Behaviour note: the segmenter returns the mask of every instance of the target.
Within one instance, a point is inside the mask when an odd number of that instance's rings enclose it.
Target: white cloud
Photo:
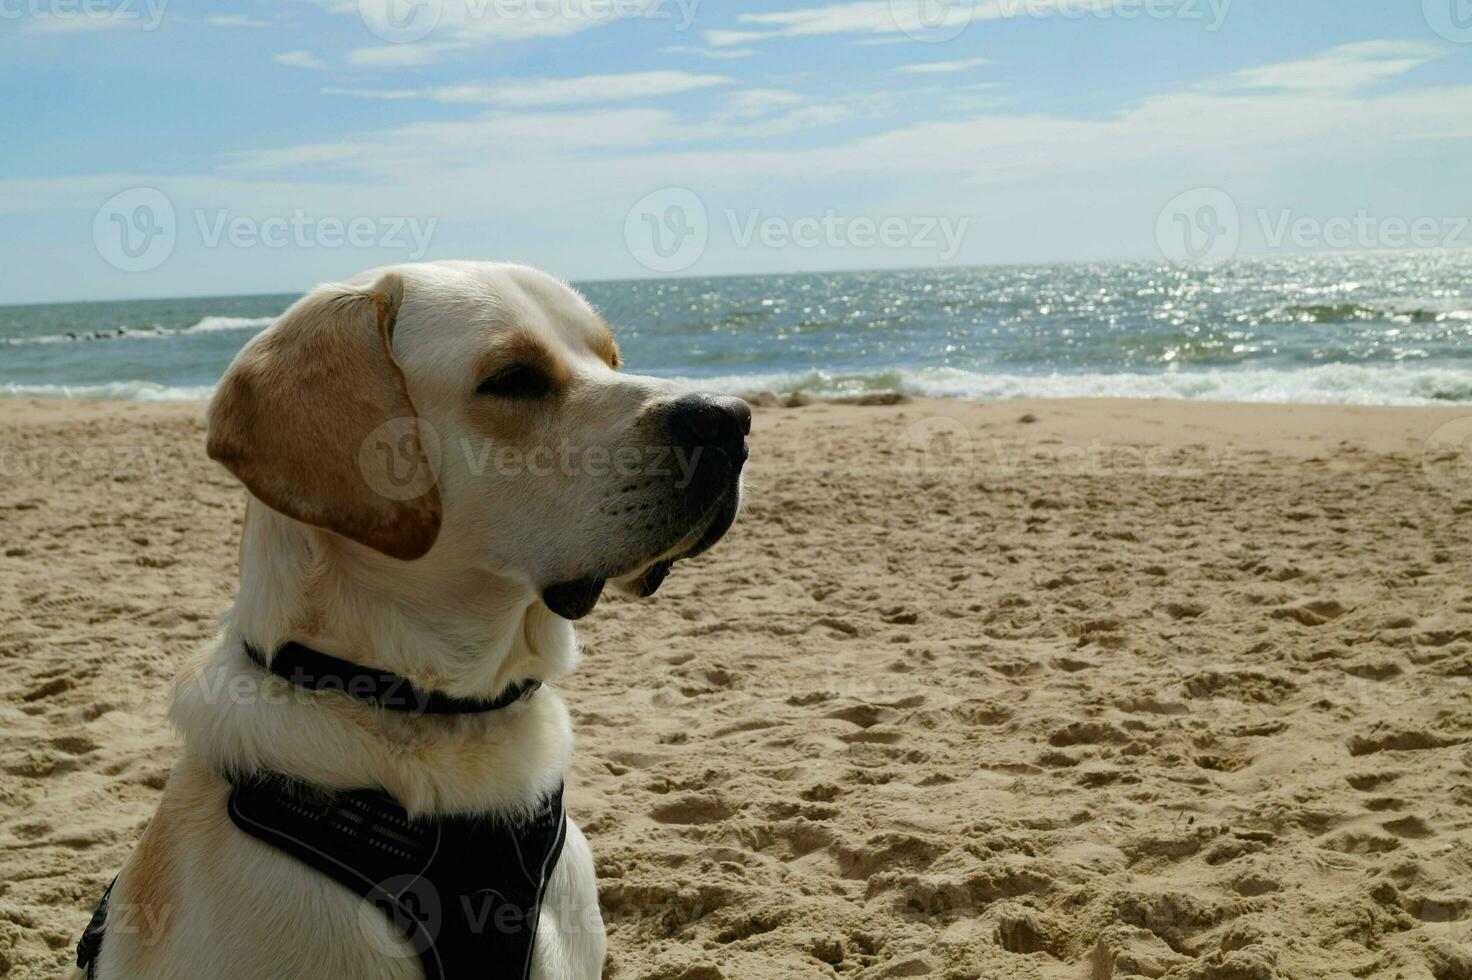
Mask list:
[[[273,60],[281,65],[312,70],[325,70],[330,66],[308,50],[294,50],[275,55]]]
[[[916,37],[958,34],[975,21],[1020,18],[1076,17],[1091,14],[1106,16],[1125,0],[978,0],[974,3],[947,3],[938,7],[934,0],[861,0],[813,8],[740,15],[739,22],[768,30],[750,31],[707,31],[704,36],[711,45],[745,44],[769,38],[849,34],[872,35],[905,35]]]
[[[423,100],[447,103],[474,103],[513,107],[534,107],[585,103],[616,102],[669,95],[732,83],[728,76],[696,74],[678,71],[653,71],[633,73],[585,76],[565,79],[534,79],[488,84],[471,84],[412,90],[371,90],[344,88],[327,88],[325,93],[389,100]]]
[[[663,54],[685,54],[717,60],[734,60],[755,55],[757,50],[749,48],[742,48],[716,49],[691,45],[674,45],[658,49]]]
[[[726,103],[735,110],[712,120],[691,120],[670,111],[637,109],[550,113],[495,113],[478,119],[427,123],[364,135],[364,141],[257,151],[234,159],[237,166],[290,173],[294,168],[347,161],[389,179],[410,171],[432,181],[435,173],[489,159],[508,162],[518,154],[534,156],[540,166],[566,152],[600,147],[600,184],[626,169],[644,182],[700,175],[702,180],[795,181],[862,176],[889,182],[896,173],[942,179],[937,185],[952,189],[1008,181],[1045,181],[1066,174],[1111,173],[1110,167],[1161,168],[1183,174],[1207,161],[1224,173],[1246,160],[1282,160],[1340,152],[1374,131],[1379,141],[1472,139],[1472,86],[1369,95],[1356,91],[1309,89],[1244,89],[1234,79],[1148,98],[1108,118],[1078,119],[1040,113],[1018,114],[984,106],[964,118],[894,128],[874,135],[801,150],[765,149],[756,140],[827,125],[852,115],[855,105],[802,105],[786,90],[751,90],[733,94]],[[1361,50],[1358,59],[1379,60],[1382,50]],[[1265,66],[1258,77],[1278,77],[1273,66]],[[546,104],[546,89],[527,104]],[[518,99],[539,91],[535,82],[529,87]]]
[[[801,103],[804,97],[791,91],[776,89],[749,89],[733,93],[725,102],[727,116],[733,118],[745,118],[763,115]]]
[[[959,60],[913,64],[900,67],[897,71],[913,74],[929,74],[962,72],[973,68],[992,63],[991,59],[979,58],[972,58]]]
[[[567,37],[629,19],[648,19],[656,29],[683,32],[693,23],[700,0],[444,0],[413,10],[415,17],[426,17],[424,31],[411,42],[391,46],[408,50],[394,54],[391,49],[368,49],[355,53],[357,65],[423,65],[435,62],[452,52],[488,44]],[[404,0],[302,0],[327,10],[356,18],[374,34],[388,41],[403,31]]]
[[[267,28],[273,26],[270,22],[262,19],[239,15],[212,15],[203,20],[209,26],[224,28]]]
[[[1312,58],[1239,71],[1225,80],[1226,85],[1246,89],[1279,89],[1301,91],[1350,91],[1372,83],[1404,74],[1442,55],[1443,51],[1433,46],[1410,42],[1367,42],[1339,46]]]
[[[371,68],[414,67],[437,63],[445,52],[462,48],[463,44],[433,44],[423,41],[416,43],[394,44],[368,48],[358,48],[349,52],[346,61],[350,66]]]

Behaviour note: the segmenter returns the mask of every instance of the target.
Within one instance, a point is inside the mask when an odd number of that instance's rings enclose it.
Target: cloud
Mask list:
[[[346,61],[350,66],[372,68],[415,67],[433,64],[439,61],[445,53],[465,47],[461,44],[434,44],[422,41],[417,43],[394,44],[368,48],[358,48],[349,52]]]
[[[239,15],[212,15],[204,19],[204,23],[210,26],[222,28],[267,28],[272,26],[271,22],[262,19]]]
[[[899,67],[896,71],[912,74],[929,74],[962,72],[980,66],[993,63],[991,59],[979,58],[972,58],[959,60],[913,64]]]
[[[1075,17],[1091,14],[1107,15],[1125,0],[982,0],[936,4],[934,0],[861,0],[818,7],[766,13],[742,13],[737,19],[743,24],[765,29],[741,31],[718,30],[705,32],[706,41],[715,46],[746,44],[770,38],[854,34],[866,35],[955,36],[975,21],[1020,18]]]
[[[1444,51],[1430,45],[1408,42],[1381,41],[1342,45],[1312,58],[1239,71],[1224,80],[1224,86],[1245,89],[1276,89],[1305,92],[1349,91],[1408,72],[1442,55]]]
[[[501,111],[472,119],[417,124],[338,143],[253,151],[231,159],[234,166],[277,173],[345,163],[387,179],[410,172],[429,180],[460,162],[468,168],[492,159],[514,171],[516,156],[586,165],[582,151],[597,148],[600,182],[626,170],[647,184],[663,173],[670,180],[812,181],[817,174],[832,180],[865,177],[889,183],[897,172],[953,189],[985,184],[1046,181],[1060,176],[1165,167],[1184,174],[1208,161],[1220,172],[1249,160],[1281,160],[1339,154],[1373,131],[1380,141],[1472,139],[1472,85],[1367,95],[1358,89],[1243,88],[1241,73],[1209,83],[1146,98],[1108,117],[1076,118],[983,105],[956,119],[913,124],[799,149],[764,148],[759,140],[826,126],[868,109],[866,99],[847,104],[802,105],[800,94],[779,89],[749,89],[731,94],[717,118],[691,119],[667,110],[637,109],[536,113]],[[549,104],[552,99],[584,99],[605,88],[599,83],[575,79],[519,83],[496,96],[505,106]],[[1347,65],[1384,59],[1387,49],[1365,48],[1347,53],[1338,48],[1321,55]],[[1254,69],[1255,80],[1293,76],[1283,65]],[[444,101],[485,101],[483,88]],[[424,93],[374,93],[379,98],[420,98]],[[1351,71],[1364,87],[1367,74]]]
[[[535,79],[489,84],[468,84],[425,89],[393,90],[369,90],[345,88],[323,89],[330,94],[389,100],[423,100],[446,103],[475,103],[511,107],[534,107],[585,103],[616,102],[671,95],[730,83],[734,80],[726,76],[696,74],[679,71],[652,71],[622,74],[596,75],[564,79]]]
[[[733,48],[721,50],[691,45],[674,45],[658,49],[661,54],[685,54],[717,60],[732,60],[749,57],[757,53],[756,49],[746,48]]]
[[[329,65],[308,50],[294,50],[275,55],[273,59],[277,63],[291,67],[313,70],[327,70]]]
[[[333,13],[352,16],[380,38],[392,41],[403,33],[406,9],[416,18],[423,18],[423,34],[415,27],[414,43],[393,45],[413,52],[396,54],[389,49],[364,49],[356,54],[356,64],[386,66],[433,64],[451,53],[489,44],[567,37],[629,19],[645,19],[674,32],[685,32],[693,23],[700,0],[441,0],[414,8],[401,0],[302,0]]]
[[[791,91],[775,89],[749,89],[734,93],[726,99],[726,115],[731,118],[744,118],[765,115],[771,112],[801,103],[804,97]]]

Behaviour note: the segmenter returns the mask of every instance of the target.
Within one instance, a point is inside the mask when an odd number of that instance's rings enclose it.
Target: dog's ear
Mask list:
[[[262,503],[296,520],[332,531],[398,559],[411,561],[429,552],[439,532],[443,506],[426,444],[429,440],[408,393],[404,376],[392,353],[392,336],[404,289],[400,276],[389,272],[370,287],[321,286],[302,299],[240,351],[220,383],[208,409],[207,454],[230,470]]]

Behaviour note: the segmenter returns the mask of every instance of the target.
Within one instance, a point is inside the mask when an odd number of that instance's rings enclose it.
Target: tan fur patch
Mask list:
[[[612,368],[616,370],[622,365],[621,355],[612,330],[606,323],[601,323],[601,329],[590,339],[590,346],[593,351]]]
[[[441,523],[442,505],[402,371],[391,355],[391,336],[403,289],[399,276],[388,274],[371,291],[328,286],[307,296],[244,347],[222,380],[208,412],[208,454],[238,477],[255,497],[285,516],[338,533],[403,561],[422,557],[433,545]],[[405,466],[418,482],[402,487],[398,479]]]

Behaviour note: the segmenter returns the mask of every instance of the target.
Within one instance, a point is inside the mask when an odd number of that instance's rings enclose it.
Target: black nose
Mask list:
[[[668,424],[672,437],[677,445],[689,449],[703,447],[732,449],[741,446],[751,427],[751,410],[744,400],[728,396],[699,393],[682,396],[669,407]]]

